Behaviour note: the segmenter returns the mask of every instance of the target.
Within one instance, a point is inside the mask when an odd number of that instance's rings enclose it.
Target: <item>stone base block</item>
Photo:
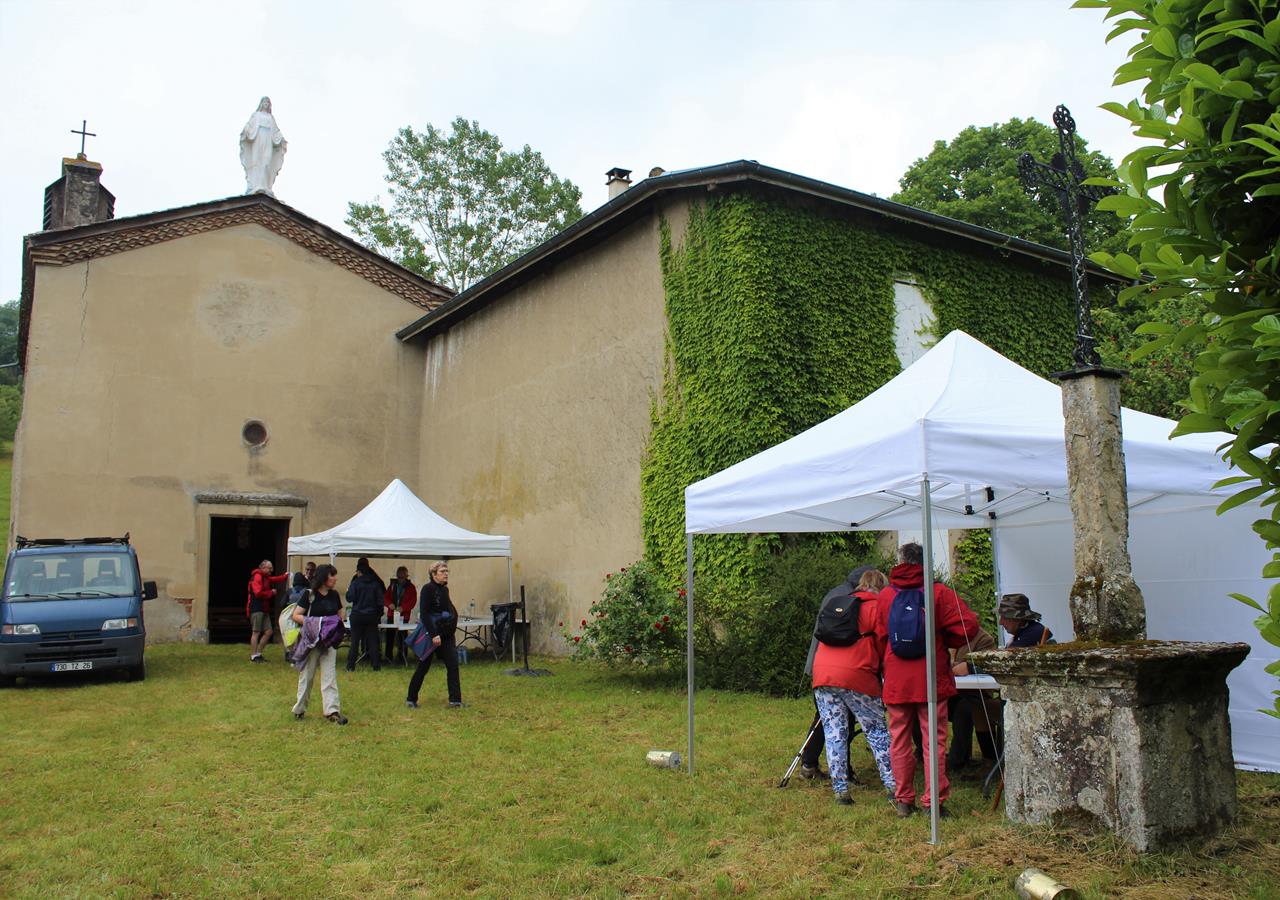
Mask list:
[[[1145,641],[1113,646],[1067,645],[974,654],[971,659],[999,681],[1004,699],[1006,813],[1012,821],[1034,824],[1064,824],[1086,820],[1111,830],[1141,851],[1158,850],[1189,837],[1211,835],[1233,820],[1236,810],[1236,786],[1228,713],[1226,677],[1250,652],[1247,643],[1194,643]]]

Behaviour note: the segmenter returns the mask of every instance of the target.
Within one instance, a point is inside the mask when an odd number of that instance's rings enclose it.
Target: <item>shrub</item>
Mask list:
[[[566,640],[573,648],[575,657],[599,659],[611,664],[650,666],[661,666],[681,663],[684,659],[685,641],[685,593],[683,589],[674,591],[665,586],[654,563],[643,560],[605,576],[605,585],[600,599],[590,607],[587,618],[562,630]]]
[[[712,687],[796,697],[809,691],[810,683],[803,671],[818,609],[824,595],[859,565],[874,565],[887,572],[887,561],[867,551],[861,535],[855,545],[835,552],[829,541],[791,544],[773,557],[767,574],[744,596],[741,591],[723,585],[695,583],[695,642],[700,682]]]

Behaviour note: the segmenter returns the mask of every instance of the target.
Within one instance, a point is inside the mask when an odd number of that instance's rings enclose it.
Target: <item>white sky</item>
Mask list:
[[[122,217],[239,194],[244,190],[237,135],[262,95],[269,95],[290,148],[274,191],[281,200],[341,231],[348,200],[368,200],[384,191],[382,152],[399,126],[445,125],[458,114],[477,120],[513,148],[527,143],[543,153],[553,170],[579,184],[588,211],[606,200],[603,172],[619,165],[642,177],[654,166],[677,169],[745,158],[887,197],[909,164],[968,125],[1032,117],[1048,122],[1055,104],[1067,103],[1089,145],[1118,160],[1136,146],[1121,119],[1095,108],[1105,100],[1130,100],[1134,85],[1109,86],[1128,46],[1124,39],[1108,47],[1100,12],[1069,10],[1070,0],[849,0],[845,2],[667,2],[419,0],[216,0],[0,1],[0,302],[19,296],[22,235],[40,230],[43,189],[60,175],[60,159],[78,152],[80,121],[89,121],[88,156],[104,165],[103,183],[117,196],[116,215]]]

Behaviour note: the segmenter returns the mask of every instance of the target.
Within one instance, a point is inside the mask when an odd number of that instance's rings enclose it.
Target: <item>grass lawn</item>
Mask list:
[[[403,707],[406,670],[338,672],[347,728],[320,719],[318,688],[305,721],[289,715],[297,678],[272,646],[270,665],[250,665],[245,647],[165,645],[148,650],[148,679],[134,684],[104,678],[26,685],[0,691],[0,775],[7,790],[0,825],[0,896],[343,895],[617,896],[734,894],[982,897],[1009,894],[1011,882],[1026,866],[1038,866],[1091,896],[1176,897],[1275,897],[1280,869],[1280,777],[1241,773],[1239,822],[1221,837],[1169,854],[1138,856],[1103,834],[1084,837],[1010,826],[981,797],[974,782],[959,782],[940,848],[927,846],[927,818],[897,820],[884,799],[863,741],[856,742],[855,763],[864,781],[851,808],[835,806],[828,788],[801,783],[775,788],[810,720],[809,703],[713,692],[700,695],[699,775],[649,768],[644,752],[684,746],[684,703],[680,690],[618,677],[584,664],[544,659],[554,678],[507,678],[500,665],[474,660],[462,669],[465,710],[446,709],[442,670],[432,669],[417,712]]]

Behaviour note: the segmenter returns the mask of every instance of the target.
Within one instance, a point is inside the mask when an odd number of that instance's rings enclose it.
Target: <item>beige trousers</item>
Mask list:
[[[297,701],[293,708],[295,715],[306,712],[315,671],[319,669],[324,716],[340,712],[340,702],[336,674],[337,649],[331,647],[321,650],[313,650],[307,654],[303,670],[299,673]]]

